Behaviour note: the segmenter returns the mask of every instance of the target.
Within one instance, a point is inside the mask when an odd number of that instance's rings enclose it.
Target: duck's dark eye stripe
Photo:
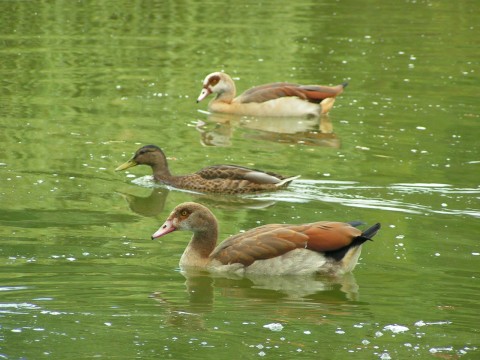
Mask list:
[[[139,152],[139,154],[144,154],[149,152],[153,152],[155,150],[148,148],[143,148],[145,149],[141,149]]]

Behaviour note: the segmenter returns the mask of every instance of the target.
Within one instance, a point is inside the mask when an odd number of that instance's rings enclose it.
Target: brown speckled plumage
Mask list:
[[[360,223],[350,223],[323,221],[299,225],[275,224],[264,225],[230,237],[217,246],[218,228],[217,220],[211,211],[204,206],[196,203],[188,202],[179,205],[173,210],[165,222],[151,238],[158,238],[176,230],[187,230],[193,232],[193,236],[181,260],[181,266],[192,267],[228,266],[234,264],[238,264],[237,268],[246,269],[256,262],[262,260],[279,258],[295,250],[300,249],[313,254],[322,254],[326,260],[324,264],[310,264],[313,268],[310,273],[321,272],[350,271],[354,268],[359,254],[354,256],[351,252],[359,249],[362,244],[373,237],[380,228],[380,224],[376,224],[363,232],[356,228]]]
[[[174,187],[184,189],[201,192],[213,193],[232,194],[253,193],[265,191],[272,191],[287,187],[293,179],[298,177],[287,177],[271,172],[266,172],[259,170],[233,165],[216,165],[206,167],[192,174],[176,176],[170,173],[165,155],[161,149],[154,145],[146,145],[136,151],[132,159],[119,166],[116,171],[124,170],[137,165],[147,165],[152,168],[153,174],[155,180]]]

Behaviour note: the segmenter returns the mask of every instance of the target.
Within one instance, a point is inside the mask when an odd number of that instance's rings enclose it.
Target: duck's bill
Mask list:
[[[138,163],[132,159],[119,166],[114,170],[116,171],[121,171],[135,166],[139,164]]]
[[[211,92],[211,91],[205,88],[203,88],[198,98],[197,99],[197,103],[201,101],[207,97]]]
[[[160,237],[165,235],[178,229],[176,229],[171,220],[168,220],[151,236],[152,240],[153,240]]]

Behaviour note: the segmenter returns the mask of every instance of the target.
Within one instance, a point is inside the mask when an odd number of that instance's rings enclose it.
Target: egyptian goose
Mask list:
[[[146,145],[137,150],[132,158],[114,170],[119,171],[124,170],[137,165],[147,165],[152,168],[154,180],[178,188],[202,192],[230,194],[253,193],[264,191],[270,191],[285,188],[295,179],[300,176],[287,177],[271,172],[266,172],[259,170],[233,165],[216,165],[206,167],[192,174],[177,176],[171,174],[168,167],[166,156],[160,148],[154,145]]]
[[[231,77],[225,73],[219,72],[208,74],[203,83],[203,88],[196,102],[198,103],[214,92],[216,96],[209,104],[209,111],[215,112],[254,116],[285,116],[292,117],[317,116],[328,113],[333,106],[336,96],[342,93],[347,83],[335,86],[304,85],[282,82],[267,84],[251,88],[237,97],[235,84]]]
[[[379,222],[363,232],[356,228],[360,223],[356,222],[348,223],[324,221],[301,225],[271,224],[258,227],[230,237],[216,247],[218,232],[218,223],[212,212],[200,203],[187,202],[176,206],[164,223],[151,237],[155,239],[177,230],[187,230],[194,233],[180,260],[180,267],[184,270],[191,268],[202,268],[214,272],[235,273],[239,275],[257,274],[266,275],[296,275],[320,273],[339,275],[352,271],[356,265],[364,242],[371,239],[380,228]]]

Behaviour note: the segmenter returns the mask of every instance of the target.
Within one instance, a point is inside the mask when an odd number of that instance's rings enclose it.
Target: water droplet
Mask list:
[[[405,332],[409,330],[409,328],[405,326],[395,324],[393,325],[388,325],[384,327],[384,330],[386,330],[390,331],[394,333],[400,333]]]
[[[267,324],[263,326],[263,327],[268,329],[272,331],[279,331],[283,330],[283,325],[279,323],[270,323],[272,324]]]

